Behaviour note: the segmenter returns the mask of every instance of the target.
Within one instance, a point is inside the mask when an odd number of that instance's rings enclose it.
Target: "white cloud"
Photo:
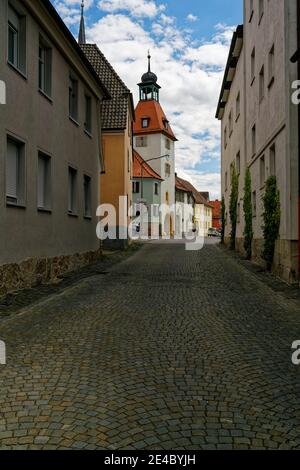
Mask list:
[[[100,9],[106,12],[113,13],[125,11],[129,12],[133,17],[146,17],[153,18],[165,9],[165,5],[158,5],[155,1],[151,0],[100,0],[98,3]]]
[[[191,13],[187,15],[187,20],[191,22],[196,22],[198,19],[199,18],[195,15]]]
[[[170,121],[178,139],[177,148],[176,165],[178,174],[191,180],[199,190],[210,190],[214,198],[220,195],[220,175],[214,171],[220,157],[220,124],[215,118],[215,113],[233,28],[220,24],[216,26],[214,37],[197,45],[188,31],[179,28],[175,18],[167,16],[166,12],[159,13],[159,5],[156,1],[134,0],[102,0],[100,4],[108,9],[108,2],[111,7],[111,13],[107,14],[87,28],[87,42],[96,43],[134,94],[136,103],[138,99],[138,89],[137,84],[147,67],[147,50],[151,49],[152,59],[152,69],[158,76],[159,83],[162,87],[161,94],[161,103]],[[135,5],[146,5],[152,5],[148,12],[151,22],[145,26]],[[80,0],[59,0],[60,5],[69,9],[80,4]],[[201,173],[196,171],[201,164]],[[209,168],[214,168],[213,173]],[[99,4],[98,0],[94,5]]]

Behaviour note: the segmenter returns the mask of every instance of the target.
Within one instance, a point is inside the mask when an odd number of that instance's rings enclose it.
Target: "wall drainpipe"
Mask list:
[[[300,104],[298,104],[298,270],[299,284],[300,282]],[[300,80],[300,4],[299,0],[297,2],[297,51],[294,55],[291,60],[293,63],[297,62],[298,70],[298,80]]]
[[[300,283],[300,106],[298,103],[298,277]],[[300,80],[300,24],[300,4],[299,0],[297,2],[297,39],[298,61],[298,80]]]

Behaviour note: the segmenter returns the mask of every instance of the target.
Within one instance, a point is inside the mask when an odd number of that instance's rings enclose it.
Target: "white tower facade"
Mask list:
[[[173,132],[169,122],[160,104],[159,97],[161,88],[157,82],[157,76],[151,72],[150,55],[148,55],[148,72],[143,75],[141,83],[139,84],[140,92],[140,100],[136,109],[136,119],[134,125],[134,148],[163,180],[161,186],[161,204],[165,204],[171,206],[175,205],[175,144],[177,140]],[[174,231],[174,220],[167,216],[161,232],[165,235],[173,235]]]

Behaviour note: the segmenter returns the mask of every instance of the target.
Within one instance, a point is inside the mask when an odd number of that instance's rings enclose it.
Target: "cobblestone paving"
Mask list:
[[[108,270],[108,274],[101,274],[81,280],[75,285],[0,321],[0,338],[7,343],[7,366],[0,366],[0,449],[188,449],[300,449],[300,369],[291,364],[291,343],[300,337],[300,311],[299,304],[280,295],[217,247],[209,246],[199,252],[185,252],[183,245],[145,245],[130,258]]]

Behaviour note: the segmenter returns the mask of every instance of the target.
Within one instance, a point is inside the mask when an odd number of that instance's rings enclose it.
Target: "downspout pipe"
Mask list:
[[[299,254],[298,263],[298,270],[299,282],[300,280],[300,106],[298,103],[298,256]],[[300,56],[299,58],[300,50],[300,7],[299,0],[297,2],[297,38],[298,60],[298,80],[300,80]]]
[[[299,282],[300,280],[300,106],[298,103],[298,262]],[[291,59],[293,63],[297,62],[298,70],[298,80],[300,80],[300,2],[297,0],[297,51]]]

